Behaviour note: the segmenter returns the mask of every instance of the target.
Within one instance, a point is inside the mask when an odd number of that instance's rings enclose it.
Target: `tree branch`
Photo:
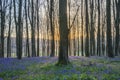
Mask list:
[[[76,18],[79,11],[79,7],[81,6],[78,6],[77,11],[75,15],[71,25],[69,29],[68,30],[68,34],[70,32],[71,28],[72,28]]]

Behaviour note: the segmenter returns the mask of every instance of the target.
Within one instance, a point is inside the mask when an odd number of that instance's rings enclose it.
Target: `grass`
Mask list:
[[[56,57],[52,58],[48,57],[42,57],[38,58],[33,58],[27,59],[29,58],[24,58],[24,59],[20,61],[15,59],[10,58],[8,63],[7,60],[9,59],[0,59],[0,64],[1,62],[0,69],[4,69],[2,70],[0,70],[0,80],[120,80],[120,61],[118,60],[112,60],[104,58],[96,58],[74,57],[70,57],[70,61],[72,65],[62,66],[55,66],[56,62],[57,62],[57,58]],[[4,67],[5,65],[10,66],[8,67]],[[18,66],[20,66],[23,68],[18,68]],[[3,61],[7,63],[1,63]],[[12,68],[12,70],[10,70],[11,68]],[[14,67],[14,70],[13,68],[12,67]],[[24,65],[24,69],[23,67]]]

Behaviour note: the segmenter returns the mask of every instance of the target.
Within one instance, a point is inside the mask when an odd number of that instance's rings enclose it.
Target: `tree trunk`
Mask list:
[[[119,30],[119,26],[120,22],[119,23],[120,13],[119,9],[120,7],[120,0],[118,0],[118,3],[117,0],[115,0],[116,2],[116,12],[115,25],[116,32],[115,41],[116,39],[115,44],[115,55],[117,56],[118,55],[119,43],[119,32],[120,34]]]
[[[51,33],[52,38],[51,43],[51,51],[50,56],[53,57],[55,56],[55,46],[54,33],[54,0],[50,0],[50,11],[49,15],[50,17],[50,21]]]
[[[26,40],[26,53],[28,57],[30,57],[30,53],[29,42],[29,35],[28,24],[28,20],[27,7],[27,0],[25,0],[25,15],[26,27],[26,37],[27,35]]]
[[[2,46],[1,46],[1,27],[2,25],[0,24],[0,57],[2,57]],[[2,0],[0,0],[0,9],[1,11],[0,11],[0,17],[1,17],[2,14]],[[2,19],[0,18],[0,21],[2,21]],[[0,22],[1,23],[1,22]]]
[[[4,36],[5,24],[5,12],[6,11],[2,10],[1,15],[1,52],[0,57],[4,57]]]
[[[108,57],[112,57],[111,58],[115,56],[113,54],[112,41],[111,28],[111,0],[107,0],[106,3],[106,8],[107,22],[107,47]]]
[[[83,20],[83,0],[81,0],[81,6],[82,4],[81,9],[81,32],[82,30],[81,35],[81,55],[84,56],[84,52],[83,54],[84,49],[83,47],[84,41],[83,43],[84,39],[83,41],[84,37],[83,39],[84,33],[83,29],[84,31],[83,27],[83,23],[84,25]]]
[[[69,31],[68,33],[69,29],[68,31],[67,18],[67,0],[59,0],[59,25],[60,39],[59,55],[58,61],[57,65],[67,65],[69,63],[68,54],[68,41],[69,43],[68,39],[69,41],[68,36]]]
[[[36,11],[37,9],[37,56],[39,56],[39,3],[38,5],[39,1],[39,0],[36,1],[37,7]]]
[[[33,1],[35,0],[31,0],[31,20],[32,18],[31,23],[31,27],[32,33],[31,31],[32,42],[31,40],[32,44],[31,42],[32,46],[32,57],[35,57],[36,55],[36,51],[35,38],[35,26],[34,13],[34,5]]]
[[[85,10],[86,20],[85,18],[86,22],[86,25],[85,23],[86,29],[86,34],[85,47],[85,56],[88,57],[90,56],[89,51],[89,29],[88,31],[89,27],[89,24],[88,26],[89,22],[89,18],[88,15],[89,17],[88,12],[88,0],[85,0],[85,6],[86,4]]]
[[[90,5],[91,11],[90,15],[91,17],[91,24],[90,37],[90,51],[91,55],[95,55],[95,37],[94,30],[95,32],[94,23],[94,13],[93,15],[94,11],[94,0],[92,0]]]
[[[101,53],[100,42],[100,0],[98,0],[98,27],[97,40],[97,54],[99,57]]]
[[[19,6],[18,19],[18,28],[17,33],[18,39],[17,43],[18,43],[17,47],[18,45],[17,52],[17,56],[18,54],[17,58],[20,59],[22,58],[22,36],[23,28],[22,15],[22,0],[19,0]]]
[[[1,13],[1,25],[0,23],[1,27],[1,33],[0,34],[1,34],[0,38],[1,36],[0,40],[1,38],[0,42],[1,40],[0,44],[1,42],[0,46],[1,50],[0,55],[0,57],[4,57],[4,38],[5,26],[5,18],[6,12],[5,8],[6,4],[5,0],[3,2],[3,7],[2,5],[2,1],[0,0]]]
[[[7,57],[11,57],[11,14],[12,4],[12,0],[10,1],[9,14],[9,28],[8,32],[7,45]]]

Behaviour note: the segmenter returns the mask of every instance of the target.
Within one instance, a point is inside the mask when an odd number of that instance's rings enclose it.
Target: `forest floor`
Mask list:
[[[52,57],[40,57],[28,58],[24,58],[21,60],[19,60],[15,58],[6,58],[0,59],[0,80],[120,80],[120,56],[118,57],[113,58],[113,59],[105,57],[99,57],[93,56],[88,58],[84,57],[70,57],[70,61],[72,64],[65,66],[55,66],[56,62],[57,64],[57,57],[50,58]]]

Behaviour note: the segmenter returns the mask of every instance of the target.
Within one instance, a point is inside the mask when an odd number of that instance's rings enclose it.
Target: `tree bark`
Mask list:
[[[86,4],[85,11],[86,19],[85,17],[86,22],[85,27],[86,25],[86,34],[85,47],[85,56],[88,57],[90,56],[89,51],[89,29],[88,31],[89,27],[88,23],[89,25],[89,21],[88,8],[88,0],[85,0],[85,6]]]
[[[51,51],[50,56],[53,57],[55,56],[55,46],[54,33],[54,0],[50,0],[50,14],[49,12],[50,21],[51,33],[52,38],[51,43]]]
[[[18,45],[17,50],[17,56],[18,54],[17,58],[20,59],[22,58],[22,38],[23,28],[22,15],[22,0],[19,0],[19,6],[18,19],[18,25],[17,32],[16,36],[18,37],[17,44],[18,44],[17,47]]]
[[[69,31],[68,33],[69,29],[68,31],[67,17],[67,0],[59,0],[59,25],[60,39],[59,55],[58,61],[57,65],[65,65],[69,64],[68,53],[68,41],[69,43],[68,39],[68,35]]]
[[[9,28],[8,32],[7,45],[7,57],[11,57],[11,14],[12,4],[12,0],[10,1],[9,12]]]
[[[118,3],[117,0],[115,0],[116,4],[116,12],[115,25],[116,34],[115,39],[116,40],[115,43],[115,55],[117,56],[118,55],[119,43],[119,32],[120,34],[119,30],[119,26],[120,22],[119,23],[120,15],[120,10],[119,12],[120,4],[120,0],[118,0]]]
[[[40,50],[39,43],[40,38],[39,35],[39,26],[40,28],[39,23],[39,3],[38,5],[39,1],[40,0],[37,0],[36,2],[37,6],[36,4],[37,8],[36,11],[37,9],[37,56],[39,56],[39,48]]]
[[[29,42],[29,35],[28,24],[28,20],[27,7],[27,0],[25,0],[25,15],[26,27],[26,37],[27,35],[26,40],[26,53],[28,57],[30,57],[30,53]]]
[[[111,28],[111,0],[106,0],[106,10],[107,20],[106,18],[107,24],[107,47],[108,57],[114,58],[112,57],[114,57],[112,45],[112,41]]]
[[[100,0],[98,0],[98,27],[97,40],[97,54],[99,57],[101,53],[100,42]]]
[[[32,44],[31,42],[32,46],[32,57],[35,57],[36,55],[36,51],[35,38],[35,26],[34,13],[34,5],[33,1],[35,0],[31,0],[31,33],[32,41],[31,39]]]

